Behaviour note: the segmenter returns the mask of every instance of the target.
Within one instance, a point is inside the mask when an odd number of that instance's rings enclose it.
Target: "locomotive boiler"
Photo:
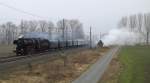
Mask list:
[[[35,53],[40,52],[46,50],[50,48],[50,43],[47,39],[35,38],[19,38],[18,40],[14,40],[14,44],[16,45],[16,52],[15,50],[16,54],[16,55],[20,56],[18,55],[24,55],[31,54],[37,52]]]

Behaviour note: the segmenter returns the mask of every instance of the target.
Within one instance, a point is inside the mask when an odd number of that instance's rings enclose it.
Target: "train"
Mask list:
[[[19,56],[33,54],[41,52],[48,51],[54,49],[63,49],[70,48],[74,48],[86,46],[89,44],[84,40],[80,39],[76,40],[65,40],[67,41],[61,40],[50,40],[43,38],[19,38],[16,40],[14,40],[13,44],[17,45],[16,46],[16,50],[14,51],[18,57]]]
[[[103,41],[101,40],[99,40],[97,44],[98,47],[103,47],[104,45]]]

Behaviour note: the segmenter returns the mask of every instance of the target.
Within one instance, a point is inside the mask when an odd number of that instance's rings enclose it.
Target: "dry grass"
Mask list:
[[[13,51],[15,48],[15,46],[13,45],[0,45],[0,57],[10,56],[15,55],[13,52]]]
[[[101,53],[99,48],[92,50],[88,49],[83,51],[79,51],[78,53],[64,53],[64,55],[68,55],[69,56],[65,58],[63,57],[62,59],[62,57],[54,61],[49,61],[48,63],[35,65],[31,64],[31,66],[29,70],[22,71],[18,71],[11,74],[10,73],[10,77],[6,80],[1,80],[0,83],[69,83],[74,79],[78,77],[83,72],[100,57],[101,57]],[[105,52],[109,49],[104,48],[103,51],[104,52]],[[64,64],[65,62],[65,66]]]

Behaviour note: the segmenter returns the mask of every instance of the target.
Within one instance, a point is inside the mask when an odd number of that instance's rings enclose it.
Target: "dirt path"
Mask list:
[[[101,58],[93,65],[85,72],[78,78],[71,83],[97,83],[102,76],[106,69],[112,59],[113,55],[115,55],[115,54],[119,49],[119,47],[114,47],[116,48],[113,48]]]

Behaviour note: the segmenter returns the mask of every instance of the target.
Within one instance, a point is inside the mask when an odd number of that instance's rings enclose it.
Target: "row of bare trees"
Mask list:
[[[131,31],[137,32],[141,34],[143,37],[145,41],[146,39],[146,44],[149,44],[150,32],[150,13],[146,14],[139,14],[135,15],[137,14],[134,15],[122,17],[122,18],[119,23],[119,27],[122,27],[127,28]]]
[[[33,20],[29,21],[23,20],[17,25],[12,22],[8,22],[0,25],[0,44],[12,44],[13,40],[17,39],[19,35],[29,32],[49,32],[50,34],[51,35],[56,32],[56,33],[60,33],[63,38],[63,39],[67,40],[71,40],[84,38],[83,28],[82,23],[78,20],[74,19],[70,20],[62,19],[64,20],[59,20],[56,24],[56,26],[53,22],[49,21],[42,20],[38,21]]]

